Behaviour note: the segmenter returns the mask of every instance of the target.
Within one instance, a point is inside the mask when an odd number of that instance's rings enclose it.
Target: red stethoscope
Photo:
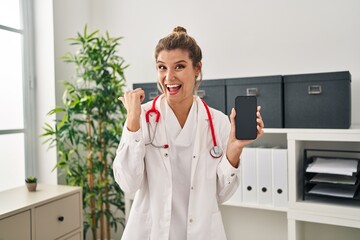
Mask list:
[[[145,116],[147,124],[148,124],[148,133],[150,141],[150,142],[145,145],[151,145],[154,147],[159,148],[163,148],[167,149],[169,146],[168,144],[160,145],[155,145],[153,142],[160,117],[160,113],[156,108],[156,102],[159,97],[160,96],[156,96],[153,101],[152,107],[147,111]],[[222,150],[217,144],[216,140],[214,127],[210,111],[208,106],[204,100],[202,100],[208,116],[210,129],[213,143],[213,146],[210,151],[210,155],[214,158],[219,158],[223,155],[223,151]],[[153,136],[151,138],[150,127],[150,114],[154,112],[156,116],[155,121],[155,127]]]

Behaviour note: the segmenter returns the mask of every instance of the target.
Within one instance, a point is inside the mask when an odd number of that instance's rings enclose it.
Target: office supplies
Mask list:
[[[314,197],[322,199],[329,198],[360,200],[359,187],[360,183],[359,178],[359,161],[360,151],[335,150],[317,149],[304,149],[303,190],[303,199],[314,198]]]
[[[273,205],[276,207],[286,207],[288,204],[288,155],[287,157],[288,152],[287,149],[272,148],[272,178],[273,186],[272,190],[273,198]]]
[[[257,165],[258,187],[257,189],[258,193],[258,203],[260,204],[271,205],[272,203],[272,149],[270,148],[257,148]]]
[[[257,203],[257,169],[256,152],[256,148],[247,147],[243,149],[243,151],[241,157],[242,173],[241,171],[242,177],[242,192],[243,202],[246,203]]]
[[[336,174],[350,176],[357,172],[359,161],[358,159],[353,159],[335,158],[331,158],[313,157],[313,162],[308,164],[306,171],[308,172],[321,173]]]

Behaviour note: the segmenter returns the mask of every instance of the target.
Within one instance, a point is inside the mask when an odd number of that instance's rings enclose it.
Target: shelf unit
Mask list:
[[[230,200],[221,206],[225,226],[229,240],[244,239],[309,240],[333,240],[337,239],[356,240],[360,239],[360,202],[343,202],[340,200],[303,200],[302,195],[303,167],[304,149],[308,148],[346,150],[360,150],[360,128],[352,128],[350,129],[265,129],[264,137],[255,143],[256,145],[269,147],[280,146],[288,149],[288,174],[289,200],[287,208],[275,208],[270,206],[252,205],[239,202],[234,202]],[[282,230],[283,234],[278,235]],[[253,223],[250,226],[248,222]]]

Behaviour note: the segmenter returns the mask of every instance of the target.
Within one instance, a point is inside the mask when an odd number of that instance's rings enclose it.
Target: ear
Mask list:
[[[196,65],[195,71],[196,79],[198,77],[201,71],[202,67],[202,62],[200,61],[197,66]]]

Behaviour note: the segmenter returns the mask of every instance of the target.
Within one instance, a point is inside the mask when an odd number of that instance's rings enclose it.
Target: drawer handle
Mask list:
[[[308,88],[308,94],[311,95],[317,95],[322,93],[322,89],[321,85],[309,85]]]
[[[246,95],[249,96],[258,96],[258,88],[247,88],[246,91]]]
[[[149,100],[153,100],[158,94],[157,92],[150,92],[149,95]]]
[[[64,220],[64,216],[59,216],[58,219],[58,221],[63,222]]]
[[[205,98],[206,94],[206,91],[204,90],[197,90],[197,94],[201,99]]]

